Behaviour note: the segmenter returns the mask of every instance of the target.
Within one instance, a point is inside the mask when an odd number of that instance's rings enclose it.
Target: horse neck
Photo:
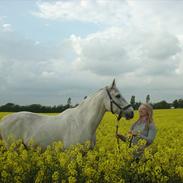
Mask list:
[[[99,124],[103,117],[106,110],[104,106],[104,98],[106,94],[103,88],[97,92],[97,93],[92,96],[87,98],[81,106],[80,109],[81,114],[84,114],[83,119],[83,124],[81,125],[85,125],[85,128],[90,129],[92,133],[94,133]]]

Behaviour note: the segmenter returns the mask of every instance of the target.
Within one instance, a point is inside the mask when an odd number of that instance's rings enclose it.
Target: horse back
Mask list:
[[[43,116],[41,116],[41,115],[29,112],[17,112],[19,113],[14,113],[7,116],[3,118],[0,127],[1,135],[3,139],[7,139],[10,136],[12,136],[16,138],[28,138],[29,135],[30,137],[33,132],[41,126],[43,119],[42,121]]]

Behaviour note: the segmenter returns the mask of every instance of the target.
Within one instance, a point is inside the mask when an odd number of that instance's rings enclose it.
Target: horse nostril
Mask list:
[[[127,114],[125,115],[127,119],[132,119],[134,116],[134,112],[133,111],[129,113],[125,113]]]

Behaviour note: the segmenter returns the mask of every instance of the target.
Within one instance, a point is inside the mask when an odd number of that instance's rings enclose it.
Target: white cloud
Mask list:
[[[149,57],[153,59],[164,60],[175,55],[179,52],[181,51],[179,44],[179,42],[176,36],[166,32],[158,32],[150,34],[148,38],[147,36],[144,44],[144,48],[147,48],[147,53],[146,53]]]
[[[3,24],[2,27],[2,31],[7,32],[12,32],[13,30],[11,24]]]
[[[130,72],[135,72],[138,74],[160,74],[177,73],[181,60],[178,58],[182,48],[180,46],[180,40],[176,38],[180,35],[183,27],[181,23],[182,21],[182,11],[183,3],[180,2],[176,4],[171,1],[147,1],[135,1],[131,0],[125,1],[121,1],[117,0],[108,2],[100,0],[96,1],[66,1],[44,2],[38,3],[39,11],[37,13],[40,17],[55,20],[76,20],[103,24],[107,25],[106,29],[101,31],[96,32],[89,35],[84,38],[77,36],[71,36],[71,40],[74,48],[78,56],[75,66],[80,69],[87,70],[100,75],[118,75]],[[173,11],[169,11],[170,6]]]
[[[13,32],[13,29],[11,24],[6,22],[6,17],[4,16],[0,16],[0,33],[1,31],[4,32]]]
[[[20,37],[15,33],[9,32],[5,32],[0,34],[0,76],[1,84],[0,88],[1,96],[1,104],[5,102],[13,102],[22,104],[39,103],[48,105],[49,104],[61,104],[65,102],[69,96],[72,97],[73,101],[77,102],[87,95],[92,91],[94,91],[104,85],[103,79],[100,80],[100,82],[96,82],[98,76],[92,73],[84,71],[79,71],[74,68],[72,62],[68,62],[63,56],[67,57],[69,46],[64,44],[57,46],[59,47],[46,46],[41,43],[36,45],[34,41],[28,40],[22,37]],[[69,50],[70,55],[71,50]]]
[[[125,0],[120,1],[120,0],[111,1],[97,0],[88,0],[72,1],[68,0],[70,1],[59,1],[49,2],[45,1],[37,3],[38,5],[39,11],[34,13],[36,15],[43,18],[48,19],[54,20],[59,19],[64,21],[71,20],[75,20],[84,22],[103,23],[110,24],[108,25],[115,24],[123,24],[123,25],[128,23],[127,19],[128,15],[128,8],[127,4]]]
[[[130,57],[129,59],[128,50],[124,47],[125,42],[123,42],[123,37],[122,39],[123,34],[120,35],[118,29],[114,29],[103,32],[100,32],[90,35],[83,39],[79,37],[73,36],[71,37],[71,41],[75,50],[78,55],[77,62],[76,60],[75,66],[81,69],[85,70],[89,70],[100,75],[112,75],[116,74],[117,75],[122,73],[131,71],[136,65],[134,60],[132,64]],[[119,36],[116,35],[118,34],[119,34]]]
[[[183,19],[182,12],[183,5],[183,1],[165,0],[167,1],[142,1],[128,0],[128,6],[129,4],[132,20],[132,21],[135,27],[139,27],[144,30],[151,30],[166,31],[178,34],[182,33],[183,24],[182,23]]]
[[[177,34],[182,32],[183,25],[182,24],[183,19],[182,15],[183,1],[177,1],[170,0],[162,1],[146,1],[124,0],[107,1],[101,0],[83,0],[73,1],[75,0],[62,1],[56,0],[58,1],[42,1],[37,3],[38,9],[40,9],[36,12],[34,12],[34,15],[47,19],[54,20],[71,21],[75,20],[84,22],[88,22],[102,24],[110,26],[131,26],[135,28],[139,28],[143,30],[169,30],[173,31]]]
[[[177,58],[182,51],[179,40],[173,35],[169,33],[163,32],[144,32],[140,30],[128,30],[120,28],[115,28],[113,27],[103,31],[91,34],[84,38],[73,36],[72,35],[70,39],[76,52],[78,57],[75,63],[76,67],[82,70],[88,70],[99,75],[118,75],[133,72],[137,74],[142,74],[157,75],[155,74],[166,75],[171,73],[175,73],[180,60]]]
[[[110,83],[114,77],[117,79],[117,84],[122,90],[122,95],[130,97],[135,94],[138,98],[142,98],[149,93],[153,95],[155,99],[174,99],[179,96],[183,96],[181,93],[183,89],[182,81],[183,77],[183,59],[182,12],[183,3],[173,3],[173,1],[136,1],[132,0],[124,1],[118,0],[112,1],[94,0],[74,1],[39,1],[38,5],[39,11],[35,13],[38,17],[45,18],[51,20],[62,20],[57,22],[60,26],[64,21],[68,23],[74,23],[79,26],[78,22],[87,22],[100,25],[100,30],[89,34],[85,36],[80,35],[73,30],[73,34],[63,43],[58,44],[59,46],[44,45],[43,41],[36,40],[32,41],[28,40],[13,32],[11,24],[7,23],[4,18],[0,18],[0,79],[3,83],[0,88],[3,97],[13,102],[16,98],[19,103],[31,103],[54,104],[64,103],[69,96],[76,101],[80,101],[85,96]],[[57,26],[44,20],[44,25]]]

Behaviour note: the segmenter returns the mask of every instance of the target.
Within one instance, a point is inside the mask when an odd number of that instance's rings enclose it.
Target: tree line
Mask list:
[[[183,108],[183,99],[177,99],[170,103],[166,102],[168,101],[163,100],[155,103],[151,103],[150,100],[150,96],[149,93],[146,97],[146,103],[147,103],[151,104],[154,109],[163,109],[178,108]],[[136,96],[132,96],[130,102],[130,103],[135,110],[137,110],[141,104],[143,102],[136,102],[135,97]]]
[[[45,106],[38,104],[34,104],[23,106],[12,103],[8,103],[4,105],[0,106],[0,112],[12,112],[27,111],[39,113],[58,113],[62,112],[67,109],[70,108],[76,107],[78,104],[77,104],[73,106],[71,103],[71,98],[69,97],[66,104],[64,106],[63,104],[59,105],[49,106]],[[151,103],[150,100],[150,95],[147,95],[146,98],[146,103],[150,103],[153,107],[155,109],[162,109],[179,108],[183,108],[183,99],[177,99],[175,100],[171,103],[169,103],[164,100],[161,101],[156,103]],[[141,102],[136,102],[135,96],[132,96],[130,102],[130,103],[135,110],[137,110],[141,104]]]
[[[8,103],[4,105],[0,106],[0,112],[15,112],[26,111],[40,113],[58,113],[62,112],[67,109],[69,108],[76,107],[71,105],[71,98],[69,97],[66,104],[64,106],[63,104],[59,105],[55,106],[57,105],[51,106],[45,106],[38,104],[34,104],[23,106],[12,103]]]

